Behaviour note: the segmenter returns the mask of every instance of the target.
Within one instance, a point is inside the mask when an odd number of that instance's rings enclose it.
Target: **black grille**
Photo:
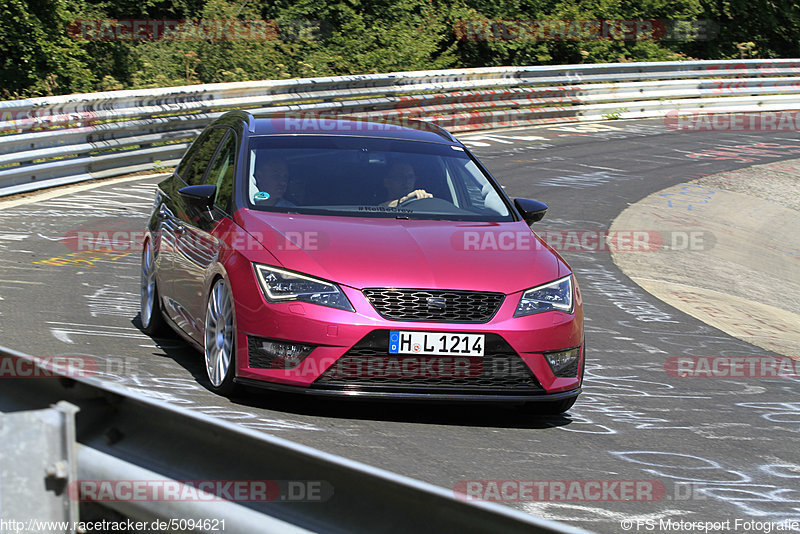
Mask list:
[[[539,394],[545,391],[525,363],[506,341],[496,334],[485,334],[485,357],[398,355],[388,353],[389,330],[378,330],[370,333],[340,358],[314,382],[315,386],[327,388],[381,390],[422,390],[429,393],[446,392],[514,394]]]
[[[381,289],[365,289],[363,292],[377,312],[387,320],[463,323],[486,323],[496,314],[505,296],[501,293],[466,291],[442,290],[400,289],[385,288]]]

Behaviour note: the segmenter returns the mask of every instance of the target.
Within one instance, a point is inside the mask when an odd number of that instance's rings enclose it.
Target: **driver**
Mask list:
[[[254,199],[254,203],[260,205],[282,207],[295,207],[295,204],[285,199],[284,196],[289,185],[289,171],[287,163],[283,158],[275,157],[271,157],[259,162],[254,174],[259,192]]]
[[[383,181],[383,184],[387,191],[389,200],[380,204],[381,206],[390,207],[396,207],[401,204],[410,200],[426,198],[431,198],[434,196],[423,189],[414,189],[416,177],[413,167],[407,163],[395,163],[389,170]]]

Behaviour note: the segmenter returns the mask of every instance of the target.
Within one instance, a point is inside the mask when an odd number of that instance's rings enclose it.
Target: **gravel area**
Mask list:
[[[692,182],[701,185],[728,191],[742,193],[773,202],[794,210],[800,211],[800,159],[758,165],[733,171],[707,176]]]
[[[646,254],[612,251],[612,259],[623,272],[650,293],[671,305],[733,336],[766,349],[800,360],[800,334],[797,327],[800,323],[800,159],[751,166],[734,171],[711,175],[688,182],[715,191],[707,200],[699,200],[692,212],[679,199],[674,206],[663,198],[681,198],[686,184],[676,185],[655,193],[628,207],[612,222],[611,229],[649,228],[669,237],[672,233],[699,232],[704,239],[700,247],[665,249]]]

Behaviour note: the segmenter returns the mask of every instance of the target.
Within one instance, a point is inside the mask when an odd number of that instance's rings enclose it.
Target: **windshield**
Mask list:
[[[500,222],[514,219],[499,193],[477,165],[461,147],[434,143],[361,137],[303,136],[264,136],[251,138],[245,188],[250,207],[261,210],[351,216],[388,217]]]

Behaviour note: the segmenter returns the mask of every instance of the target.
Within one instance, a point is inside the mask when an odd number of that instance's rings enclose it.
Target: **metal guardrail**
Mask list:
[[[17,521],[76,518],[75,501],[89,502],[137,521],[166,520],[223,521],[225,526],[199,530],[237,534],[303,532],[358,532],[561,533],[575,534],[587,532],[492,503],[465,501],[445,489],[246,428],[127,390],[122,386],[80,376],[68,376],[21,353],[0,347],[0,358],[4,370],[24,368],[27,378],[9,378],[6,372],[0,392],[0,426],[4,451],[0,468],[0,518]],[[239,499],[176,498],[127,498],[109,501],[101,489],[89,494],[79,490],[87,481],[102,489],[102,482],[129,489],[134,481],[182,487],[177,494],[184,495],[187,482],[274,482],[282,490],[269,500],[251,500],[252,494]],[[319,498],[285,499],[284,483],[319,482]],[[53,434],[64,419],[66,423],[60,439]],[[30,421],[43,421],[38,427]]]
[[[659,117],[673,110],[698,109],[735,111],[800,110],[800,59],[664,62],[481,68],[233,83],[71,95],[0,102],[0,196],[57,185],[151,169],[156,160],[167,166],[176,164],[192,139],[212,120],[230,109],[267,109],[278,113],[345,114],[368,118],[418,118],[434,122],[454,132],[587,120]]]

